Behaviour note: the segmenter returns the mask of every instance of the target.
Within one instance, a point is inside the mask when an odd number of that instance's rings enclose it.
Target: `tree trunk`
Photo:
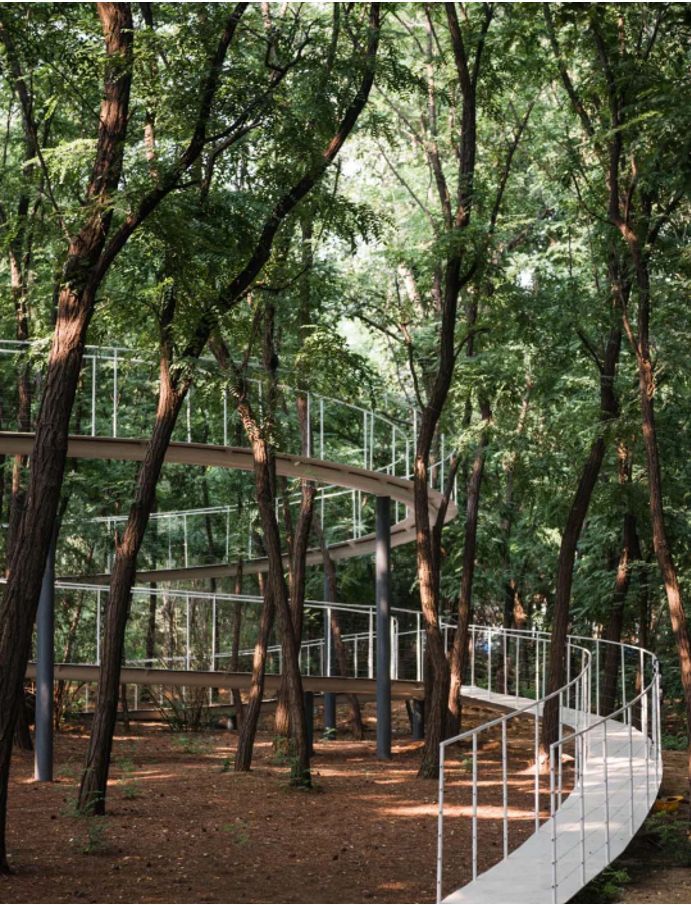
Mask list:
[[[124,645],[125,630],[129,613],[131,590],[135,581],[137,557],[155,500],[157,484],[176,421],[187,390],[187,384],[177,390],[171,385],[167,361],[164,357],[161,364],[161,385],[155,425],[138,476],[135,496],[122,539],[117,546],[115,562],[111,573],[105,620],[104,643],[99,674],[98,690],[88,750],[79,793],[79,808],[83,813],[104,814],[113,735],[117,716],[118,688]]]
[[[468,484],[467,493],[461,585],[458,601],[458,620],[451,657],[447,733],[454,736],[460,730],[461,712],[461,689],[468,647],[469,629],[472,617],[472,594],[477,542],[477,532],[481,487],[487,448],[489,423],[491,416],[491,409],[486,399],[480,398],[480,408],[483,425]]]
[[[239,667],[239,652],[243,611],[243,605],[242,601],[237,601],[234,606],[233,628],[231,646],[230,671],[237,672]],[[237,730],[242,730],[244,717],[244,706],[240,689],[234,687],[231,691],[231,696],[235,712]],[[243,561],[241,557],[238,561],[235,582],[235,594],[239,596],[242,594],[243,582]]]
[[[27,711],[25,688],[22,688],[21,697],[19,702],[17,720],[15,728],[15,733],[14,742],[17,748],[29,752],[33,751],[33,744],[29,724],[29,719]]]
[[[255,435],[251,436],[252,444],[256,490],[268,563],[267,581],[270,595],[273,599],[280,631],[283,660],[283,670],[288,694],[291,735],[295,748],[291,779],[292,784],[307,786],[311,784],[310,761],[299,660],[299,642],[295,634],[287,584],[284,576],[280,536],[273,506],[274,495],[271,486],[271,455],[266,441]]]
[[[603,636],[606,641],[614,643],[605,645],[605,651],[600,711],[601,715],[609,715],[615,708],[616,695],[621,662],[621,654],[617,646],[620,642],[624,623],[625,605],[630,583],[631,563],[641,558],[641,554],[637,531],[636,517],[631,510],[629,497],[632,468],[630,453],[625,444],[620,443],[618,452],[619,460],[619,483],[626,498],[626,510],[623,521],[622,545],[616,569],[613,605]]]
[[[617,562],[613,606],[603,636],[604,640],[612,643],[605,645],[600,710],[601,715],[608,715],[614,711],[621,664],[621,654],[618,645],[621,641],[624,622],[625,605],[629,587],[632,561],[640,558],[640,550],[637,536],[635,515],[629,512],[624,515],[624,527],[621,551]]]
[[[32,627],[34,622],[46,558],[54,528],[66,459],[69,422],[79,377],[87,328],[92,315],[98,283],[94,275],[109,229],[114,207],[108,202],[119,181],[127,126],[130,87],[133,28],[129,4],[102,3],[99,7],[107,55],[96,155],[87,193],[89,216],[77,235],[70,241],[65,267],[60,280],[57,318],[31,457],[25,508],[13,550],[0,613],[0,844],[0,872],[9,872],[6,854],[6,813],[11,749],[18,702],[26,668]]]
[[[251,684],[243,714],[234,765],[234,772],[245,772],[250,771],[254,744],[263,696],[265,671],[268,644],[274,621],[275,610],[273,592],[268,580],[264,585],[263,601],[257,639],[254,652]]]
[[[606,446],[601,426],[600,434],[591,446],[590,452],[582,470],[578,486],[569,511],[560,547],[557,570],[552,628],[549,651],[548,694],[554,694],[564,683],[566,646],[569,621],[571,589],[576,551],[582,528],[603,460]],[[606,425],[618,416],[619,408],[614,388],[614,382],[621,343],[621,330],[613,327],[609,335],[604,357],[600,369],[601,425]],[[542,757],[547,759],[550,745],[557,740],[559,732],[559,695],[554,695],[544,705],[542,723]]]
[[[299,650],[302,641],[306,576],[306,558],[312,524],[316,486],[313,481],[301,478],[301,498],[300,509],[294,531],[289,532],[292,536],[290,554],[290,604],[293,627]],[[279,692],[275,723],[276,733],[280,736],[287,736],[290,732],[289,707],[286,683],[284,681]],[[307,398],[303,393],[299,393],[296,402],[301,438],[301,451],[304,456],[310,456]],[[287,524],[293,525],[286,498],[285,503]]]
[[[687,767],[689,788],[691,788],[691,642],[676,568],[667,536],[662,491],[662,478],[655,420],[655,379],[647,336],[640,337],[641,326],[639,317],[639,342],[638,371],[648,487],[650,498],[650,519],[653,531],[653,546],[664,584],[672,629],[676,643],[686,710],[686,724],[689,743],[687,750]],[[646,278],[643,289],[639,285],[639,292],[649,292]]]

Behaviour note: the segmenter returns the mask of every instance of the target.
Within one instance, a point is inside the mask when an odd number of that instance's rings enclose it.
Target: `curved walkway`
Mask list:
[[[406,479],[354,466],[282,453],[276,453],[277,474],[291,478],[303,478],[361,491],[373,496],[388,497],[406,506],[406,517],[391,526],[391,546],[396,547],[413,541],[415,536],[415,522],[413,514],[414,494],[412,482]],[[249,448],[173,442],[166,453],[166,463],[206,467],[212,466],[247,471],[253,471],[252,453]],[[89,436],[69,436],[67,457],[97,460],[142,461],[146,453],[147,442],[143,440]],[[140,571],[136,576],[139,581],[176,581],[231,576],[236,572],[235,564],[220,564]],[[371,533],[329,546],[329,553],[335,561],[374,553],[377,538]],[[33,445],[33,433],[9,432],[0,432],[0,452],[9,455],[29,455]],[[430,488],[429,493],[430,518],[435,519],[442,501],[442,493]],[[266,559],[258,558],[243,565],[244,573],[265,571]],[[322,563],[322,550],[311,549],[307,555],[307,565]],[[457,516],[456,503],[450,501],[445,513],[445,524]],[[79,580],[99,582],[108,577],[106,573],[97,575],[79,576]]]
[[[601,718],[599,641],[592,656],[588,639],[571,639],[566,657],[571,676],[559,694],[561,733],[542,771],[538,755],[538,725],[545,699],[546,639],[538,633],[522,633],[478,627],[472,630],[471,683],[463,688],[464,696],[503,711],[503,715],[442,744],[439,809],[438,901],[454,902],[565,902],[621,852],[644,819],[661,781],[658,669],[654,657],[640,651],[641,692],[630,701],[626,695],[636,681],[623,644],[621,649],[619,712]],[[332,401],[318,398],[320,458],[277,453],[278,474],[333,485],[378,497],[389,497],[405,507],[405,517],[391,526],[392,547],[415,540],[414,492],[407,464],[416,439],[416,417],[403,428],[377,414],[342,404],[362,419],[362,449],[364,466],[329,461],[326,456],[324,410]],[[99,384],[96,377],[104,370],[97,350],[86,357],[91,364],[91,436],[70,436],[68,457],[141,462],[148,441],[118,436],[118,350],[113,350],[111,383]],[[454,818],[445,812],[446,783],[443,764],[446,751],[456,744],[467,753],[471,770],[469,814],[471,831],[469,881],[445,894],[442,888],[446,822]],[[535,726],[534,789],[534,834],[510,852],[507,735],[511,720],[531,718]],[[500,731],[503,802],[501,818],[504,842],[496,864],[479,873],[477,829],[482,780],[478,775],[478,750],[495,731]],[[222,445],[192,442],[190,401],[187,408],[188,442],[172,442],[165,460],[169,463],[253,471],[252,454],[249,448],[228,446],[227,397],[222,398]],[[124,684],[242,687],[250,680],[247,673],[126,668],[121,672]],[[139,581],[183,581],[234,575],[235,566],[225,563],[137,572]],[[355,677],[304,676],[305,689],[342,693],[374,694],[376,679]],[[375,553],[376,537],[371,533],[329,545],[334,560]],[[34,438],[32,433],[0,432],[0,454],[30,455]],[[99,668],[93,664],[59,664],[54,678],[90,682],[98,680]],[[419,698],[425,694],[422,682],[398,680],[394,662],[391,693],[396,697]],[[104,419],[114,436],[98,436],[98,427],[104,420],[97,393],[112,386],[112,413]],[[430,515],[435,520],[443,500],[441,490],[430,487]],[[423,658],[423,635],[419,628],[412,632],[419,665]],[[387,449],[391,450],[382,469],[374,468],[374,449]],[[390,432],[383,444],[375,439],[375,427],[381,422]],[[264,571],[265,561],[260,558],[245,564],[244,571]],[[444,487],[444,441],[438,469],[439,487]],[[321,563],[322,550],[309,550],[307,564]],[[443,517],[446,523],[458,514],[452,499]],[[281,675],[266,675],[267,688],[277,687]],[[570,770],[574,776],[570,793],[563,778]],[[102,574],[79,579],[97,583],[108,577]],[[549,803],[549,818],[540,810],[546,793]],[[542,787],[546,769],[550,789]],[[399,451],[403,434],[406,454]],[[395,476],[399,465],[404,476]]]
[[[568,656],[584,664],[579,674],[558,692],[561,735],[551,748],[548,762],[540,763],[538,724],[547,698],[535,699],[486,689],[463,689],[464,693],[495,706],[514,708],[505,715],[443,743],[442,753],[457,745],[470,754],[471,776],[470,786],[471,858],[469,882],[447,893],[443,887],[445,852],[445,825],[454,819],[446,814],[444,767],[440,776],[437,901],[452,903],[560,903],[567,902],[623,852],[645,820],[659,790],[662,777],[659,675],[657,660],[652,654],[620,643],[622,707],[605,717],[592,712],[600,710],[600,681],[594,670],[596,658],[581,645],[589,639],[571,638]],[[511,852],[509,844],[510,818],[507,776],[507,738],[512,719],[532,719],[535,723],[534,773],[534,833]],[[477,865],[487,853],[478,853],[478,821],[482,813],[478,802],[482,792],[477,769],[478,750],[484,743],[499,744],[502,750],[504,847],[495,864],[481,872]],[[643,676],[643,690],[626,702],[627,671],[625,661],[626,652],[635,652],[639,675]],[[594,642],[599,663],[599,647],[606,642]],[[571,780],[566,779],[567,770],[572,770]]]

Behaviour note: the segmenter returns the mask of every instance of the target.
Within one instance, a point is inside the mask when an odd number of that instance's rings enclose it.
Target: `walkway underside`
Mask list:
[[[251,685],[251,674],[243,672],[156,669],[128,667],[122,667],[120,674],[121,684],[147,686],[170,686],[237,689],[248,690]],[[376,694],[376,679],[315,676],[302,675],[303,690],[309,692],[321,692],[339,694],[354,694],[372,697]],[[99,677],[98,665],[72,664],[55,664],[55,681],[97,682]],[[424,684],[407,680],[391,680],[392,697],[400,699],[424,699]],[[264,681],[265,692],[276,692],[280,689],[282,678],[281,674],[266,674]],[[32,680],[36,674],[36,666],[33,662],[28,665],[26,676]]]
[[[413,541],[415,536],[413,483],[406,479],[349,465],[276,452],[276,470],[279,475],[295,479],[306,478],[322,484],[335,485],[375,496],[385,496],[406,506],[407,516],[391,526],[391,546],[396,547]],[[165,463],[205,467],[217,467],[247,471],[253,471],[252,451],[248,448],[172,442],[166,454]],[[142,461],[145,457],[148,443],[144,440],[90,436],[69,436],[67,456],[71,458],[128,461]],[[236,564],[221,563],[209,565],[137,572],[137,581],[184,581],[232,576],[236,573]],[[330,545],[329,550],[332,559],[339,560],[375,553],[376,535],[371,534]],[[0,452],[9,455],[31,455],[34,433],[2,432],[0,436]],[[434,523],[442,498],[440,492],[429,488],[430,519]],[[243,564],[244,574],[266,571],[266,560],[259,558]],[[322,549],[311,549],[307,555],[307,565],[321,564],[323,559]],[[107,574],[77,577],[82,581],[99,582],[109,579]],[[454,518],[457,512],[455,504],[450,502],[445,513],[445,523]]]

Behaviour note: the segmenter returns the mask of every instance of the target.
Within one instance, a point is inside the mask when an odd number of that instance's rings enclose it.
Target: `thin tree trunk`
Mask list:
[[[124,647],[125,630],[129,612],[131,592],[135,580],[137,557],[155,500],[157,483],[179,412],[186,394],[187,385],[177,389],[172,386],[168,369],[169,363],[164,354],[161,363],[161,382],[156,420],[138,476],[135,497],[122,539],[117,546],[115,562],[111,573],[105,620],[104,645],[101,661],[97,696],[88,750],[79,793],[79,809],[85,813],[104,814],[113,735],[117,716],[118,687]]]
[[[458,622],[455,634],[451,656],[447,731],[451,736],[459,731],[461,718],[461,689],[468,647],[469,629],[472,617],[472,594],[477,542],[477,531],[481,490],[488,440],[488,433],[491,411],[488,400],[480,398],[480,409],[483,425],[472,468],[467,490],[466,513],[462,566],[461,586],[458,601]]]
[[[237,601],[234,606],[233,628],[231,646],[230,671],[237,672],[239,667],[239,651],[243,610],[243,605],[242,601]],[[244,719],[244,708],[241,691],[237,688],[233,688],[230,693],[235,711],[237,729],[242,731]],[[241,557],[237,564],[237,570],[235,580],[235,594],[239,596],[242,594],[243,582],[243,561]],[[268,640],[268,635],[265,647]]]
[[[604,716],[613,712],[614,708],[621,662],[621,655],[618,646],[622,635],[626,600],[630,584],[631,568],[632,562],[640,559],[641,554],[635,514],[631,511],[628,499],[631,479],[631,462],[629,452],[623,444],[619,447],[619,483],[627,497],[627,510],[624,515],[621,549],[616,569],[613,604],[603,636],[606,641],[614,643],[605,644],[605,650],[600,708],[599,712]]]
[[[643,435],[649,491],[649,500],[654,550],[663,579],[673,633],[675,638],[685,701],[688,740],[687,757],[688,784],[691,789],[691,640],[675,564],[668,539],[665,521],[661,469],[657,436],[654,401],[656,384],[649,340],[650,296],[650,281],[647,261],[634,237],[629,230],[626,234],[636,278],[638,298],[638,338],[634,338],[627,317],[624,317],[624,326],[637,357]]]
[[[238,741],[234,765],[234,772],[248,772],[251,767],[254,744],[263,696],[266,661],[268,644],[274,621],[275,610],[272,587],[268,581],[264,585],[263,599],[257,639],[254,652],[251,684],[244,710]]]
[[[631,512],[624,515],[624,530],[621,551],[617,562],[613,606],[603,636],[604,640],[611,643],[605,645],[600,710],[603,717],[614,711],[621,664],[621,654],[618,645],[621,641],[624,622],[625,605],[630,583],[631,563],[640,557],[636,528],[636,518]]]
[[[8,578],[0,610],[0,789],[0,872],[9,872],[6,851],[6,812],[12,740],[20,691],[23,683],[46,557],[54,529],[66,459],[69,421],[79,377],[87,328],[92,315],[98,283],[94,274],[109,230],[114,207],[108,202],[120,178],[128,116],[133,31],[130,4],[100,3],[99,8],[107,55],[95,161],[86,195],[88,218],[69,246],[58,297],[58,313],[32,451],[25,508],[12,553]]]
[[[556,580],[552,630],[549,651],[549,667],[547,692],[552,696],[565,682],[565,657],[570,608],[571,589],[576,551],[582,528],[603,460],[606,446],[601,427],[599,435],[592,445],[587,459],[582,470],[578,486],[569,511],[560,547]],[[621,344],[621,329],[611,328],[603,360],[600,366],[601,425],[606,425],[618,416],[619,408],[614,389],[614,382]],[[554,695],[545,703],[542,721],[542,757],[547,759],[550,745],[557,740],[559,732],[559,695]]]

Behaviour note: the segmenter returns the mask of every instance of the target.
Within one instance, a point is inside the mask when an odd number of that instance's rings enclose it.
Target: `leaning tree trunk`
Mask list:
[[[291,777],[291,784],[305,786],[311,785],[310,760],[301,676],[299,665],[299,642],[295,635],[287,585],[285,580],[279,531],[274,512],[271,479],[270,451],[266,442],[255,435],[251,437],[252,443],[256,492],[264,536],[264,544],[267,555],[269,592],[273,598],[280,632],[283,658],[283,668],[288,696],[291,733],[295,748]]]
[[[461,587],[458,602],[458,621],[451,656],[447,733],[454,736],[460,729],[461,713],[461,689],[467,654],[469,637],[469,628],[472,616],[472,593],[477,543],[477,533],[481,487],[488,441],[488,427],[491,416],[491,409],[486,399],[482,398],[480,402],[481,416],[484,424],[476,451],[467,489],[466,515],[463,550]]]
[[[624,518],[622,545],[616,570],[613,605],[602,637],[608,642],[605,646],[600,707],[599,713],[605,717],[614,711],[621,661],[620,644],[624,622],[625,605],[630,583],[632,561],[640,559],[640,546],[638,540],[635,514],[626,511]]]
[[[233,624],[231,644],[230,671],[237,672],[239,667],[239,653],[243,611],[243,605],[242,601],[237,601],[234,606]],[[233,687],[231,691],[231,697],[235,713],[236,725],[239,731],[243,728],[244,708],[240,688]],[[237,569],[235,579],[235,596],[241,596],[243,587],[243,559],[239,558],[237,564]],[[265,647],[268,641],[268,636]]]
[[[292,529],[292,521],[287,495],[284,495],[284,506],[286,522],[289,527],[288,533],[292,540],[290,546],[290,604],[294,631],[299,650],[302,642],[304,613],[305,590],[307,574],[306,559],[310,534],[312,526],[316,486],[314,482],[304,478],[301,481],[301,496],[300,509],[294,531]],[[284,680],[279,691],[275,722],[276,736],[288,736],[290,732],[289,707],[286,684]],[[296,403],[301,439],[301,453],[307,458],[310,454],[310,438],[307,397],[299,392]]]
[[[553,612],[553,620],[549,652],[547,693],[552,696],[544,704],[542,722],[542,757],[547,759],[551,744],[557,740],[559,733],[559,719],[560,697],[555,692],[564,685],[566,668],[565,660],[574,564],[578,542],[605,453],[606,445],[601,426],[599,435],[593,443],[581,473],[579,483],[568,514],[559,552]],[[603,360],[600,366],[600,425],[606,425],[619,415],[619,407],[614,388],[614,382],[621,344],[621,329],[613,328],[610,332]]]
[[[691,641],[676,568],[669,543],[665,521],[661,470],[657,437],[654,402],[656,383],[649,341],[650,289],[648,266],[635,240],[629,237],[629,247],[635,272],[639,299],[638,332],[638,342],[634,344],[638,365],[640,400],[647,475],[649,487],[649,501],[654,549],[662,577],[667,598],[671,624],[676,643],[685,702],[688,741],[687,756],[688,783],[691,788]],[[629,340],[633,340],[627,320],[625,324]]]
[[[234,765],[234,772],[246,772],[250,770],[264,690],[264,683],[268,644],[274,622],[275,608],[272,588],[267,580],[264,587],[263,600],[257,638],[254,651],[251,683],[243,713]]]
[[[127,127],[131,79],[132,21],[129,4],[103,3],[99,5],[107,56],[96,153],[87,194],[89,216],[79,232],[70,242],[58,296],[58,312],[31,457],[25,507],[14,547],[0,613],[0,806],[0,872],[10,872],[6,854],[6,811],[13,732],[46,558],[54,529],[66,460],[69,423],[81,367],[87,328],[92,316],[99,277],[96,267],[108,234],[114,208],[107,202],[119,182]]]
[[[439,771],[439,745],[445,739],[450,678],[449,666],[439,622],[439,571],[437,558],[434,554],[432,534],[429,521],[428,494],[427,455],[416,456],[414,483],[414,497],[417,533],[417,571],[419,583],[421,607],[425,623],[427,647],[425,686],[426,691],[425,710],[425,741],[418,776],[437,779]]]
[[[99,674],[98,690],[87,756],[80,787],[78,805],[82,813],[104,814],[113,736],[117,717],[118,691],[126,625],[129,614],[131,591],[135,581],[137,557],[155,500],[157,483],[179,412],[186,393],[187,386],[177,390],[171,385],[167,371],[167,363],[161,363],[161,386],[155,425],[139,472],[134,500],[122,539],[118,544],[110,581],[106,612],[103,649]]]

